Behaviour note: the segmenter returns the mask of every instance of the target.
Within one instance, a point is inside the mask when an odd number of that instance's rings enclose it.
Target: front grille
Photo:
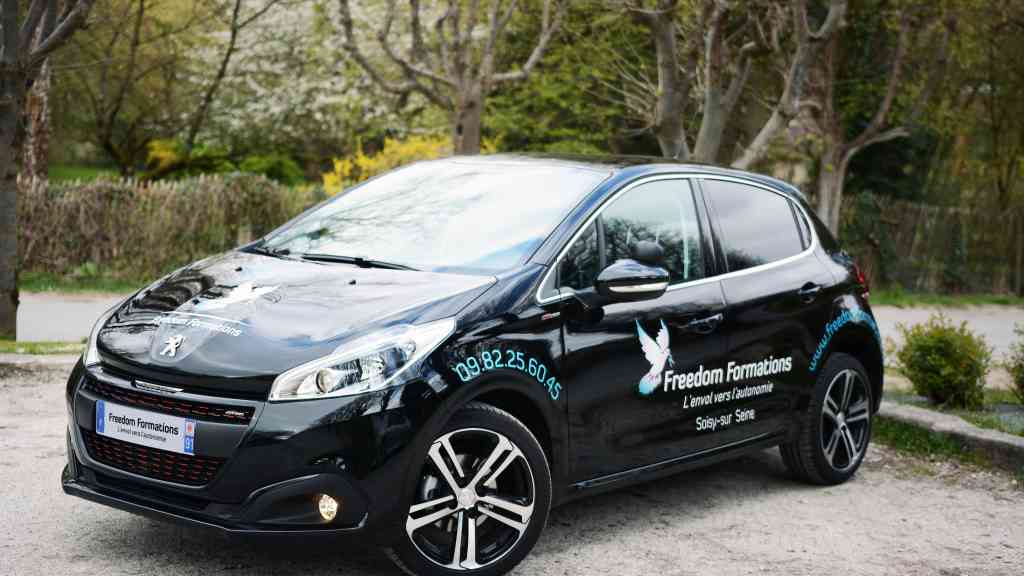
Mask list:
[[[105,383],[90,377],[85,380],[83,388],[102,398],[121,404],[158,412],[190,418],[197,420],[238,424],[248,424],[252,419],[255,409],[250,406],[234,406],[169,398],[127,389]]]
[[[195,486],[208,484],[216,476],[226,459],[222,458],[186,455],[129,443],[97,434],[80,427],[89,455],[95,460],[118,469],[140,475],[176,483]]]

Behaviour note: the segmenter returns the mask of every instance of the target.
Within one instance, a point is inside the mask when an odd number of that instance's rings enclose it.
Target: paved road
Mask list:
[[[1024,326],[1024,308],[1008,306],[974,306],[962,308],[944,308],[940,311],[956,323],[967,322],[970,329],[982,335],[994,350],[994,359],[1001,361],[1017,338],[1014,333],[1015,323]],[[883,338],[891,338],[898,343],[903,342],[896,327],[898,323],[910,325],[926,322],[932,314],[941,310],[937,308],[901,308],[881,306],[873,308]]]
[[[858,478],[843,487],[809,488],[787,479],[775,451],[573,503],[554,511],[544,536],[534,553],[514,573],[522,575],[737,575],[759,574],[818,575],[822,574],[955,576],[1020,575],[1024,566],[1024,493],[1006,477],[972,473],[909,458],[874,446]],[[57,485],[64,460],[63,433],[65,421],[62,394],[67,367],[0,367],[0,484],[0,574],[21,575],[263,575],[399,575],[386,559],[374,551],[305,545],[273,547],[225,541],[64,496]]]
[[[76,342],[87,336],[96,320],[101,314],[122,299],[124,295],[83,295],[48,293],[22,293],[18,312],[17,327],[19,341],[61,341]]]

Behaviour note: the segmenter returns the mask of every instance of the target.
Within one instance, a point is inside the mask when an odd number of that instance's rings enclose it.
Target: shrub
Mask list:
[[[897,353],[897,358],[902,370],[912,383],[915,393],[926,397],[935,404],[959,408],[979,408],[982,404],[985,379],[990,367],[991,351],[983,338],[970,331],[963,322],[958,327],[942,314],[932,316],[926,323],[908,327],[901,325],[897,326],[904,338],[904,343]]]
[[[149,143],[144,180],[161,180],[165,179],[176,180],[207,174],[225,174],[237,170],[226,150],[205,145],[198,145],[189,153],[181,142],[173,140],[155,140]]]
[[[1015,327],[1015,332],[1018,337],[1018,341],[1012,346],[1007,364],[1007,368],[1010,373],[1012,380],[1013,392],[1021,403],[1024,404],[1024,327],[1019,325]]]
[[[243,172],[262,175],[279,183],[291,186],[300,185],[304,180],[303,172],[299,166],[293,159],[281,154],[253,155],[246,158],[239,164],[239,170]]]
[[[355,155],[346,158],[334,160],[334,171],[323,174],[323,183],[328,192],[334,194],[347,187],[392,169],[421,160],[435,159],[451,153],[452,146],[450,138],[439,136],[412,136],[404,140],[385,139],[383,147],[377,153],[367,154],[360,148]]]

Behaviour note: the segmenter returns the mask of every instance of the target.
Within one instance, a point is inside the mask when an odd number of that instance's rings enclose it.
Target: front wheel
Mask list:
[[[794,441],[781,445],[780,449],[784,462],[791,473],[803,480],[814,484],[831,485],[842,483],[852,477],[861,464],[869,443],[871,434],[872,398],[870,381],[864,368],[856,358],[845,354],[835,354],[826,363],[816,383],[814,397],[801,416],[799,435]]]
[[[536,543],[546,522],[551,502],[551,477],[545,454],[531,431],[509,413],[487,404],[470,403],[454,415],[428,449],[421,469],[410,469],[416,476],[403,534],[389,553],[398,566],[415,576],[456,574],[494,576],[508,572],[526,556]]]

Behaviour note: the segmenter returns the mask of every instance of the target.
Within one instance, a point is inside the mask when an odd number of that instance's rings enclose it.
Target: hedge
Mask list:
[[[23,271],[67,275],[88,263],[106,275],[130,278],[153,278],[197,259],[229,249],[266,233],[325,196],[319,188],[288,188],[262,176],[238,173],[166,182],[101,179],[89,182],[19,181],[18,211],[19,263]]]

